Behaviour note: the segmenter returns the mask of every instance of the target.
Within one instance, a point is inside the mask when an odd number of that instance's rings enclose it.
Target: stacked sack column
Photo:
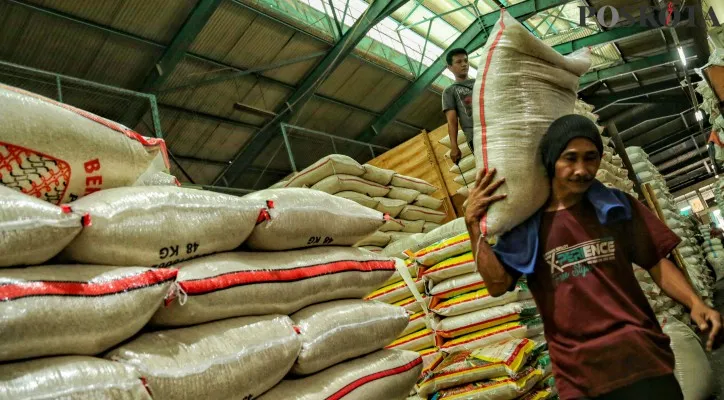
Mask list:
[[[710,225],[700,225],[699,228],[700,233],[704,239],[701,247],[705,254],[706,259],[714,268],[716,276],[716,281],[724,279],[724,248],[722,245],[721,239],[717,238],[711,238],[710,229]]]
[[[457,194],[467,198],[469,194],[469,190],[475,182],[478,170],[475,162],[475,158],[468,144],[468,140],[462,131],[458,131],[458,145],[461,151],[461,158],[457,165],[452,165],[449,169],[450,172],[456,175],[454,181],[462,186],[461,188],[457,190]],[[446,147],[450,148],[451,144],[449,136],[445,136],[438,142]],[[445,155],[445,159],[450,159],[450,150]]]

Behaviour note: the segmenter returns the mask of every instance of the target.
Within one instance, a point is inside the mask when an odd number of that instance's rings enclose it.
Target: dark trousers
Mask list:
[[[683,400],[683,394],[680,386],[673,374],[663,376],[645,379],[625,387],[618,389],[606,394],[593,398],[583,398],[582,400],[653,400]]]

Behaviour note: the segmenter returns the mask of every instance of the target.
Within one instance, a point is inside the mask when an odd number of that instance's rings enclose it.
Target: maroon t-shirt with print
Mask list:
[[[529,285],[542,316],[557,384],[561,399],[571,399],[597,396],[634,383],[640,380],[673,373],[674,357],[668,337],[663,332],[635,277],[632,262],[648,270],[665,257],[680,243],[680,239],[639,201],[629,197],[632,207],[632,220],[602,226],[592,205],[586,200],[568,209],[543,213],[540,231],[540,247],[543,251],[532,275],[528,277]]]

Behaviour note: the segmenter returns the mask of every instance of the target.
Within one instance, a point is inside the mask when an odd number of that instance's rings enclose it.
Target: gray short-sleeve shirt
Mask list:
[[[475,79],[470,79],[460,82],[455,82],[444,90],[442,96],[442,108],[443,112],[453,109],[457,112],[460,128],[465,134],[468,140],[472,140],[473,128],[473,123],[472,102]]]

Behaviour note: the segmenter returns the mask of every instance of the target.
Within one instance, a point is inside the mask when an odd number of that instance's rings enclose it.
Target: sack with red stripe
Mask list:
[[[126,399],[151,400],[151,396],[144,385],[142,375],[131,366],[102,359],[86,356],[63,356],[37,359],[0,365],[0,398],[6,399]]]
[[[491,205],[481,223],[482,236],[503,234],[527,219],[543,206],[548,197],[549,189],[549,179],[542,163],[539,148],[540,141],[553,121],[561,116],[573,113],[579,79],[590,67],[589,49],[567,56],[563,56],[541,40],[532,35],[525,27],[507,12],[501,12],[500,18],[491,30],[480,57],[480,66],[473,93],[474,145],[477,168],[482,170],[497,169],[497,178],[507,178],[498,192],[507,194],[507,198]]]
[[[150,187],[133,187],[104,190],[71,203],[72,211],[88,215],[83,230],[61,254],[64,260],[93,264],[162,267],[166,267],[185,260],[208,254],[235,249],[245,241],[254,227],[263,205],[252,200],[214,192],[185,188],[165,186]]]
[[[409,351],[387,350],[382,350],[366,356],[355,359],[336,365],[318,373],[301,379],[285,380],[258,399],[261,400],[317,400],[321,399],[332,400],[402,399],[406,398],[420,374],[422,367],[422,359],[418,353]]]
[[[525,300],[527,301],[516,302],[471,312],[466,314],[449,317],[438,320],[434,325],[435,329],[440,336],[444,338],[455,338],[473,332],[509,322],[511,322],[537,315],[538,311],[534,301],[532,300]]]
[[[313,164],[296,174],[286,182],[285,187],[296,187],[311,186],[330,176],[340,174],[355,176],[359,176],[364,174],[365,170],[363,166],[349,156],[338,154],[333,154],[322,158]]]
[[[351,246],[378,230],[385,222],[385,216],[377,211],[360,205],[350,200],[330,195],[316,190],[301,188],[291,188],[287,189],[269,189],[252,193],[242,198],[255,203],[267,204],[268,218],[261,218],[246,242],[246,246],[254,250],[277,251],[320,246]]]
[[[532,338],[540,335],[543,331],[543,324],[540,317],[531,318],[503,324],[471,333],[446,341],[439,347],[447,353],[449,353],[466,350],[471,350],[512,338]]]
[[[362,176],[364,179],[380,184],[384,185],[388,185],[392,179],[392,177],[396,174],[395,171],[378,167],[368,164],[362,164],[365,172]]]
[[[412,203],[421,193],[414,189],[407,188],[394,186],[390,186],[390,192],[385,196],[391,199],[395,199],[404,201],[408,204]]]
[[[393,257],[393,259],[397,265],[401,268],[406,268],[408,272],[412,278],[416,278],[418,273],[419,267],[416,263],[412,262],[408,262],[399,258]],[[392,284],[397,283],[403,280],[399,270],[396,269],[392,276],[382,285],[385,286]]]
[[[339,300],[309,306],[290,316],[299,331],[302,349],[291,371],[295,375],[309,375],[343,361],[376,351],[395,340],[408,323],[408,315],[405,309],[384,303],[359,300]]]
[[[381,231],[375,231],[375,232],[355,243],[354,247],[374,246],[383,248],[390,242],[391,238],[390,233]]]
[[[168,172],[169,167],[165,142],[161,139],[145,137],[117,123],[88,112],[15,87],[0,85],[0,179],[0,183],[13,189],[55,204],[67,203],[102,189],[132,186],[142,174],[150,170]]]
[[[405,281],[400,282],[385,286],[374,291],[365,296],[365,300],[373,300],[391,304],[406,298],[412,294]],[[424,290],[424,282],[422,278],[417,278],[415,281],[415,286],[419,293]]]
[[[390,184],[392,186],[403,188],[413,189],[423,194],[430,194],[436,191],[437,187],[422,179],[417,178],[403,175],[399,174],[395,174],[392,178]]]
[[[399,337],[405,336],[411,333],[419,331],[426,328],[426,321],[425,314],[422,310],[413,314],[409,315],[409,321],[407,325],[403,331],[399,333]]]
[[[438,223],[442,222],[447,215],[445,211],[439,211],[423,207],[412,205],[408,205],[403,209],[399,215],[400,218],[411,221],[416,221],[421,220],[429,222]]]
[[[542,374],[540,370],[532,367],[528,367],[512,377],[503,377],[480,381],[438,391],[435,395],[435,400],[454,400],[458,399],[473,400],[508,400],[517,398],[531,391],[534,387],[542,378]]]
[[[389,186],[382,185],[369,181],[357,176],[342,174],[330,176],[311,186],[312,189],[328,193],[329,194],[335,194],[342,191],[352,191],[364,194],[371,197],[382,197],[388,194],[390,190]]]
[[[84,265],[55,265],[16,269],[0,269],[0,314],[2,318],[2,339],[0,343],[0,361],[64,354],[93,355],[104,351],[136,334],[149,320],[162,303],[177,275],[177,271],[173,269],[153,269],[138,267],[115,267]]]
[[[279,382],[291,368],[302,346],[291,320],[286,316],[270,315],[270,316],[235,318],[186,328],[146,333],[106,354],[105,358],[135,367],[144,376],[153,398],[185,400],[212,398],[217,399],[249,399],[256,398]]]
[[[465,275],[473,273],[477,271],[477,265],[473,256],[472,252],[468,252],[461,255],[452,257],[438,263],[431,267],[424,270],[420,275],[435,283],[438,283],[453,277]]]
[[[385,347],[385,348],[390,349],[417,351],[424,349],[437,346],[440,344],[437,336],[434,331],[428,328],[421,329],[422,330],[400,337]]]
[[[460,295],[485,288],[485,284],[480,273],[476,272],[471,273],[450,278],[436,284],[430,290],[430,294],[438,301],[451,298]]]
[[[466,253],[471,251],[470,238],[468,233],[466,230],[465,232],[446,238],[414,252],[414,257],[417,262],[425,266],[432,266],[449,258]]]
[[[421,377],[424,377],[430,373],[442,362],[446,355],[436,347],[430,348],[418,351],[423,361],[423,368],[421,372]]]
[[[258,252],[238,252],[217,254],[179,264],[178,286],[181,294],[179,299],[158,310],[152,321],[155,325],[172,326],[191,325],[231,317],[252,315],[281,314],[287,315],[309,305],[337,299],[354,298],[359,299],[389,278],[396,268],[393,260],[362,249],[339,247],[321,247],[308,249],[274,253]]]
[[[422,304],[413,296],[404,299],[391,304],[405,308],[408,312],[417,313],[423,311]],[[430,302],[430,298],[422,294],[423,301],[425,302],[425,305],[429,307]]]
[[[514,290],[507,292],[501,296],[497,297],[491,296],[486,288],[471,292],[434,304],[431,309],[435,314],[448,317],[456,316],[473,312],[514,302],[519,302],[525,300],[532,299],[532,295],[525,282],[517,282]]]
[[[59,253],[81,231],[81,219],[79,215],[73,214],[68,207],[62,208],[30,196],[18,192],[0,185],[0,241],[0,267],[42,264]]]

